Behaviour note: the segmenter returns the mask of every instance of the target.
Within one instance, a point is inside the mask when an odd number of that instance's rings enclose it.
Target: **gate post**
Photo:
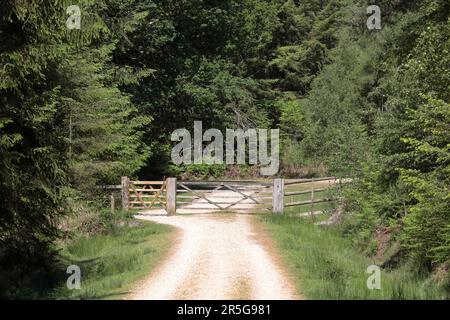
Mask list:
[[[277,178],[273,179],[273,184],[272,211],[273,213],[278,214],[282,213],[284,209],[284,179],[280,178]]]
[[[128,211],[129,207],[129,178],[125,176],[124,175],[121,179],[121,192],[122,204],[122,208],[124,211]]]
[[[166,210],[168,214],[169,215],[176,214],[176,197],[177,183],[177,179],[175,178],[167,178],[166,181]]]

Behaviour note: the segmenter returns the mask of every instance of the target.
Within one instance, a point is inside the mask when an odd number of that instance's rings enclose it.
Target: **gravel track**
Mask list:
[[[296,296],[293,283],[271,246],[268,238],[253,216],[242,214],[213,214],[206,214],[165,216],[138,215],[137,218],[170,225],[177,227],[181,231],[179,237],[171,254],[149,277],[140,283],[130,295],[128,299],[175,299],[179,300],[188,299],[206,299],[210,300],[221,299],[297,299],[302,297]]]

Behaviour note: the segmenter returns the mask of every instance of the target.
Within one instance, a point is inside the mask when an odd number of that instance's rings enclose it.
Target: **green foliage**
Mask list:
[[[34,1],[25,7],[20,5],[20,1],[10,1],[2,5],[0,16],[1,35],[0,68],[0,179],[1,183],[0,198],[0,268],[10,268],[18,265],[29,266],[33,265],[42,266],[49,263],[48,247],[58,233],[54,219],[61,214],[61,195],[57,188],[66,182],[65,170],[67,166],[61,150],[65,142],[56,130],[58,122],[56,118],[60,88],[53,80],[55,76],[54,66],[65,54],[67,47],[59,43],[65,34],[57,27],[57,21],[63,8],[64,1],[57,1],[44,10]]]
[[[52,270],[32,270],[29,277],[16,283],[11,277],[12,273],[2,273],[0,277],[9,276],[9,279],[2,279],[2,283],[7,283],[8,287],[2,287],[1,297],[9,299],[117,299],[125,297],[136,281],[140,279],[153,269],[170,248],[171,241],[175,230],[168,226],[135,221],[125,218],[125,212],[108,213],[109,221],[115,222],[107,227],[103,233],[94,235],[78,234],[73,240],[61,242],[59,246],[61,258]],[[67,266],[74,264],[80,266],[82,273],[82,285],[80,290],[67,290]]]
[[[116,299],[124,297],[137,280],[148,274],[157,264],[170,247],[169,245],[173,230],[169,226],[142,222],[138,223],[126,221],[122,221],[125,225],[120,227],[116,226],[105,234],[82,238],[65,245],[62,254],[66,265],[79,264],[83,271],[83,284],[81,290],[67,290],[65,280],[58,283],[57,289],[46,298],[59,299]]]
[[[223,177],[226,170],[226,165],[222,164],[211,164],[213,165],[205,164],[191,164],[187,165],[183,165],[177,166],[173,165],[169,167],[168,171],[172,177],[173,176],[178,177],[185,180],[198,179],[198,180],[217,179]]]
[[[316,40],[303,41],[301,45],[285,46],[278,48],[276,58],[271,61],[268,65],[269,68],[276,68],[277,72],[281,74],[279,82],[280,88],[284,91],[294,91],[304,95],[310,88],[310,84],[321,68],[326,59],[325,58],[325,52],[326,48],[323,44]]]
[[[365,27],[365,6],[357,1],[331,2],[320,10],[313,20],[313,28],[293,46],[280,47],[271,65],[286,73],[291,69],[293,76],[287,76],[285,80],[293,80],[289,86],[302,94],[302,99],[279,103],[281,126],[285,131],[283,143],[283,167],[288,168],[321,162],[334,174],[356,177],[353,185],[345,190],[346,212],[342,229],[364,252],[370,252],[374,232],[380,228],[389,227],[393,238],[400,241],[399,256],[413,259],[417,266],[430,270],[449,261],[450,257],[448,247],[448,163],[449,127],[448,110],[450,79],[448,1],[381,2],[383,30],[369,32]],[[310,41],[323,44],[326,49],[314,54],[307,60],[308,54],[296,55]],[[308,70],[308,66],[316,66]]]
[[[405,218],[405,233],[404,238],[406,247],[410,252],[412,256],[422,263],[430,262],[434,264],[447,262],[450,256],[450,203],[450,104],[439,100],[430,99],[426,104],[420,106],[417,110],[411,111],[411,121],[422,134],[417,138],[409,138],[403,139],[411,148],[415,158],[426,164],[426,169],[404,169],[400,170],[401,178],[411,188],[410,194],[415,203],[409,208],[409,213]]]
[[[349,176],[355,175],[361,162],[365,160],[369,151],[364,142],[367,138],[361,119],[364,113],[361,95],[365,87],[373,83],[372,66],[372,55],[375,51],[369,54],[359,44],[353,43],[347,33],[343,33],[339,44],[331,53],[332,63],[324,68],[314,81],[312,85],[312,89],[307,97],[300,101],[305,119],[304,136],[302,143],[303,153],[311,159],[325,163],[334,172]]]
[[[448,294],[443,287],[435,285],[432,281],[407,266],[394,270],[381,267],[381,290],[369,290],[366,283],[369,276],[366,272],[367,267],[375,264],[373,260],[362,255],[356,250],[351,242],[341,236],[339,230],[327,230],[303,219],[278,216],[268,216],[263,221],[265,226],[273,237],[277,246],[282,254],[283,259],[290,268],[294,277],[298,280],[297,292],[307,299],[402,299],[448,299]]]
[[[64,90],[61,90],[63,111],[62,130],[68,146],[67,155],[69,159],[71,183],[78,188],[91,188],[96,185],[109,184],[116,184],[120,176],[133,174],[144,165],[149,149],[141,143],[142,134],[141,129],[150,123],[149,118],[140,116],[136,116],[137,110],[119,89],[117,75],[123,77],[126,71],[114,66],[109,66],[105,63],[111,55],[112,45],[105,46],[74,54],[73,59],[63,62],[60,67],[61,74],[72,75],[66,81]],[[131,77],[126,73],[127,78]]]
[[[0,16],[0,97],[0,175],[1,179],[0,204],[0,268],[16,268],[18,276],[29,268],[48,267],[52,262],[52,243],[59,235],[60,216],[70,209],[66,200],[69,195],[67,185],[80,190],[102,183],[115,183],[121,175],[131,175],[141,167],[148,155],[148,149],[141,141],[141,128],[149,122],[149,118],[136,116],[136,109],[119,87],[124,84],[136,82],[139,77],[148,74],[148,70],[113,65],[111,59],[119,38],[110,31],[113,25],[120,29],[120,21],[109,21],[104,11],[105,2],[85,1],[79,3],[83,14],[81,30],[68,30],[66,26],[68,1],[54,1],[45,4],[38,1],[8,1],[2,5]],[[122,30],[131,30],[129,25]]]
[[[146,128],[144,140],[147,144],[154,146],[154,155],[147,163],[147,168],[141,173],[146,176],[167,174],[171,145],[170,134],[174,129],[183,128],[192,129],[194,120],[202,120],[205,128],[231,128],[268,127],[271,122],[270,116],[274,111],[274,95],[269,85],[261,79],[274,37],[273,33],[279,25],[277,14],[280,4],[275,1],[215,1],[211,2],[193,1],[186,2],[170,1],[159,3],[138,25],[126,44],[116,52],[115,61],[120,64],[125,63],[154,70],[152,75],[144,78],[136,85],[125,86],[142,115],[150,116],[153,120]]]

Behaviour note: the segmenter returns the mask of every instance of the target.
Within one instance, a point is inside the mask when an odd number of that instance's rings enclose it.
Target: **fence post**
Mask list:
[[[313,177],[311,180],[311,199],[310,212],[310,216],[313,217],[314,217],[314,195],[315,197],[314,193],[315,189],[314,191],[314,181],[315,181]]]
[[[278,214],[282,213],[284,209],[284,179],[280,178],[275,178],[273,181],[273,194],[272,205],[273,207],[272,212]]]
[[[114,193],[111,193],[110,198],[111,210],[113,214],[115,210],[115,200]]]
[[[166,181],[166,210],[168,214],[169,215],[176,214],[176,199],[177,179],[175,178],[167,178]]]
[[[129,178],[125,176],[124,175],[121,179],[121,192],[122,204],[122,208],[125,212],[126,211],[129,209]]]

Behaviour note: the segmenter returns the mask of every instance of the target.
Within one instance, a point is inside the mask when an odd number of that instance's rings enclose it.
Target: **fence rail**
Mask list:
[[[331,180],[337,180],[337,177],[333,176],[331,177],[314,178],[302,179],[286,179],[285,181],[285,185],[301,184],[304,183],[315,182]]]

